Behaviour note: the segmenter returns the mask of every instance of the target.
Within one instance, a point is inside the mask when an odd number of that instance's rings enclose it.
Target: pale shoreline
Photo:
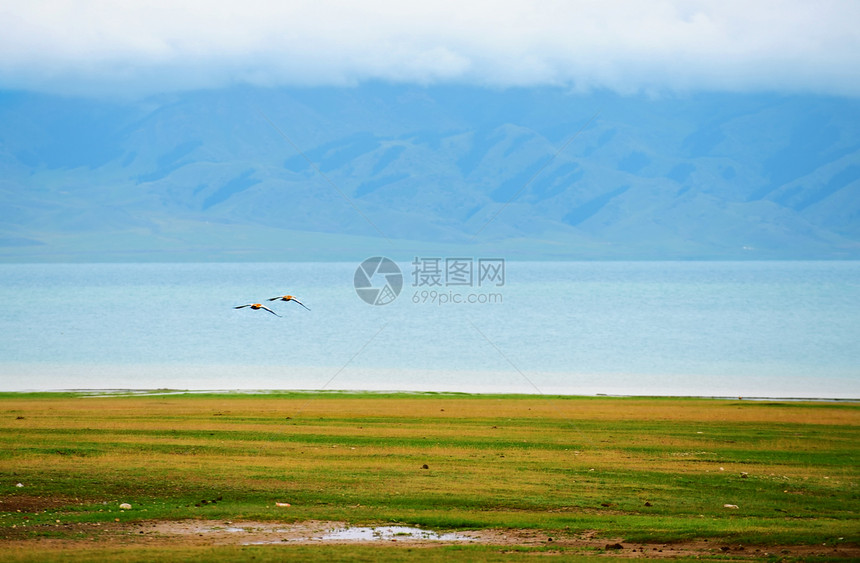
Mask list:
[[[0,392],[46,392],[68,390],[185,390],[189,392],[267,392],[274,390],[293,392],[311,392],[428,393],[495,395],[646,397],[686,397],[731,399],[860,401],[860,377],[850,374],[834,377],[812,377],[685,374],[563,373],[554,372],[412,369],[353,366],[348,367],[203,364],[186,365],[158,363],[140,364],[0,363]]]
[[[485,397],[524,398],[560,398],[659,399],[691,399],[764,402],[774,401],[848,403],[860,403],[860,398],[816,397],[748,396],[684,395],[659,395],[613,394],[599,393],[590,395],[579,394],[508,393],[441,391],[377,390],[324,389],[160,389],[130,388],[124,389],[70,388],[63,389],[0,391],[5,394],[56,394],[71,393],[80,394],[86,398],[111,397],[138,397],[184,395],[269,395],[294,394],[343,396],[356,395],[377,395],[381,397],[389,395],[443,397]]]

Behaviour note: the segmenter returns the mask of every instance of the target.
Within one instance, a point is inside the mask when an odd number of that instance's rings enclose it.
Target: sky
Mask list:
[[[596,0],[384,1],[338,2],[327,0],[294,1],[160,0],[118,2],[111,0],[0,0],[0,89],[94,96],[132,96],[245,84],[265,86],[351,86],[375,80],[426,85],[460,83],[497,88],[555,86],[583,92],[604,88],[618,93],[777,92],[860,97],[860,2],[853,0],[701,0]]]

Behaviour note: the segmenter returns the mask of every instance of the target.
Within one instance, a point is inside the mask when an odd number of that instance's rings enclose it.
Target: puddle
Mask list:
[[[39,545],[43,541],[52,547],[68,545],[69,549],[80,547],[83,537],[125,550],[132,545],[166,546],[281,545],[299,544],[310,545],[338,544],[345,545],[376,542],[394,547],[425,547],[464,542],[504,546],[554,546],[582,550],[584,554],[599,551],[632,557],[661,558],[695,558],[733,555],[737,558],[781,553],[800,560],[824,558],[860,561],[860,549],[855,544],[831,543],[827,545],[778,545],[756,546],[728,545],[716,537],[709,543],[708,538],[668,544],[626,542],[621,538],[600,536],[597,530],[583,530],[575,535],[548,536],[544,531],[526,529],[488,529],[448,533],[413,527],[394,525],[358,527],[343,521],[326,521],[312,520],[292,523],[276,522],[189,519],[185,520],[152,520],[101,525],[79,524],[74,529],[83,536],[67,540],[51,537],[24,541]]]
[[[337,528],[315,539],[323,541],[383,541],[400,540],[413,541],[417,540],[426,541],[469,541],[475,539],[465,535],[456,533],[442,533],[413,527],[399,526],[379,526],[377,527],[349,527]]]
[[[366,526],[352,526],[345,522],[327,521],[311,521],[292,523],[261,522],[205,521],[187,520],[183,521],[165,521],[140,524],[135,528],[135,533],[145,535],[154,534],[158,537],[184,537],[214,544],[257,545],[292,543],[303,543],[398,542],[418,544],[424,543],[485,542],[499,533],[488,531],[450,532],[439,532],[414,526],[394,525]]]

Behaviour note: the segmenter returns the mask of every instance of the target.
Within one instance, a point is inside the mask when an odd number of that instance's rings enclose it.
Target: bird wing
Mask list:
[[[293,298],[292,301],[294,301],[306,309],[310,311],[310,309],[304,305],[304,304],[297,300],[298,299]]]
[[[233,308],[235,309],[239,309],[251,306],[253,304],[245,304],[247,305],[237,306]]]
[[[282,297],[280,296],[277,297],[269,298],[268,301],[274,301],[282,299]]]
[[[280,315],[279,315],[270,309],[264,306],[261,306],[261,308],[275,315],[280,317]]]

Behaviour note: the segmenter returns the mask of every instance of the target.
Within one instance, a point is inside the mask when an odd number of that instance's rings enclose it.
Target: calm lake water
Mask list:
[[[341,389],[600,394],[860,398],[860,262],[507,262],[503,280],[489,277],[478,286],[478,259],[471,280],[460,271],[448,281],[458,285],[415,285],[419,281],[433,283],[428,264],[399,263],[404,282],[399,296],[387,305],[368,305],[354,290],[357,263],[56,264],[0,264],[0,390],[96,389]],[[283,317],[233,306],[262,301]],[[287,292],[297,296],[311,311],[293,303],[264,301]],[[376,275],[370,287],[382,287],[386,280]]]

